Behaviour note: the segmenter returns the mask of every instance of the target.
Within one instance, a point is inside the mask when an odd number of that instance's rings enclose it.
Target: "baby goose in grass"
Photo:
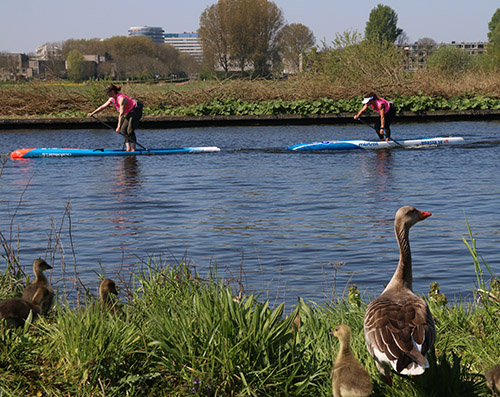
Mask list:
[[[99,290],[99,294],[102,306],[107,307],[113,309],[116,304],[116,300],[111,294],[115,295],[115,298],[118,294],[116,289],[116,285],[114,281],[110,279],[105,279],[100,283]]]
[[[333,373],[332,384],[334,397],[340,397],[357,396],[355,397],[369,396],[372,392],[373,387],[369,376],[366,370],[356,359],[352,353],[350,347],[351,328],[347,325],[339,325],[334,330],[332,334],[338,338],[340,343],[339,351],[333,369]]]
[[[45,288],[39,288],[35,293],[32,300],[28,300],[23,298],[11,298],[0,302],[0,319],[4,319],[8,327],[19,327],[23,326],[31,311],[34,319],[41,311],[41,307],[47,299],[51,299],[50,291]]]
[[[33,300],[34,296],[38,289],[43,288],[48,291],[44,293],[45,297],[40,307],[40,314],[45,314],[49,311],[53,304],[54,298],[54,292],[51,287],[48,281],[43,272],[53,268],[44,260],[39,258],[33,261],[33,272],[35,276],[35,281],[27,286],[23,291],[22,298],[26,300]]]

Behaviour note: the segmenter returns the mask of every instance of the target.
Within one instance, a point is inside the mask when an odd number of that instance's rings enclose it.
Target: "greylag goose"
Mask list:
[[[356,396],[360,397],[369,396],[372,392],[373,387],[369,376],[366,370],[355,358],[350,349],[350,340],[351,330],[349,326],[344,324],[336,327],[332,333],[335,336],[339,339],[340,347],[333,369],[332,387],[334,397]]]
[[[99,294],[101,301],[102,305],[105,306],[112,307],[115,303],[112,296],[110,294],[118,295],[118,293],[116,289],[116,285],[114,281],[110,279],[104,279],[101,283],[99,287]]]
[[[430,212],[420,211],[410,206],[404,206],[397,211],[394,223],[396,237],[399,245],[400,255],[398,266],[391,280],[380,296],[374,299],[368,306],[364,321],[364,330],[367,348],[369,352],[374,358],[379,371],[386,376],[387,382],[391,383],[389,375],[391,368],[399,374],[408,375],[421,375],[429,365],[425,356],[427,352],[433,348],[436,336],[436,332],[432,315],[425,301],[412,292],[412,260],[409,241],[409,231],[412,226],[430,216]]]
[[[46,300],[50,298],[50,292],[45,288],[39,288],[35,293],[32,300],[29,300],[21,298],[11,298],[0,302],[0,318],[5,319],[6,323],[9,327],[21,327],[32,311],[34,319],[41,312],[40,305]]]
[[[492,368],[486,373],[486,382],[487,386],[491,389],[494,396],[495,396],[499,395],[496,393],[500,392],[500,365],[497,365]]]
[[[40,314],[45,314],[49,311],[52,306],[54,298],[54,292],[51,287],[48,281],[43,272],[46,270],[52,269],[52,267],[46,263],[47,262],[40,258],[33,261],[33,272],[35,276],[34,282],[30,284],[24,289],[22,294],[22,298],[26,300],[33,300],[34,296],[36,292],[39,288],[43,288],[47,289],[47,294],[44,293],[45,297],[41,304],[40,310]]]

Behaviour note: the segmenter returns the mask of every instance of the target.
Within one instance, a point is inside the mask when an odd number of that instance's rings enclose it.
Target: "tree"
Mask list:
[[[499,40],[500,38],[500,8],[498,8],[494,14],[491,20],[488,25],[488,39],[490,42]]]
[[[438,50],[434,52],[427,62],[427,66],[435,71],[448,76],[451,76],[465,72],[471,67],[473,59],[471,55],[465,53],[462,49],[451,46],[441,46]]]
[[[191,57],[183,57],[178,50],[169,45],[161,43],[154,43],[150,38],[138,36],[134,37],[116,36],[103,40],[76,40],[70,39],[63,43],[63,52],[67,58],[72,51],[76,51],[82,55],[97,55],[100,59],[104,58],[106,62],[98,62],[97,69],[97,74],[102,77],[109,76],[116,78],[152,78],[158,75],[165,77],[171,74],[181,74],[186,68],[193,72],[197,71],[192,62]],[[95,66],[94,62],[88,62],[87,66]],[[87,74],[91,75],[90,69]]]
[[[4,53],[0,53],[0,74],[5,73],[11,77],[15,77],[19,69],[22,68],[22,55],[18,54],[11,54],[6,52]]]
[[[256,40],[256,28],[258,25],[258,17],[253,0],[233,0],[231,7],[231,18],[229,26],[229,33],[230,55],[231,59],[242,73],[250,63],[255,52]]]
[[[438,47],[436,42],[434,39],[426,37],[425,37],[417,40],[417,44],[419,49],[424,49],[422,50],[430,51],[434,50]]]
[[[210,67],[219,66],[223,69],[226,74],[229,70],[230,64],[230,39],[229,34],[230,12],[230,7],[233,0],[219,0],[218,3],[206,8],[203,12],[200,18],[200,26],[198,33],[202,45],[205,61]]]
[[[262,76],[269,74],[269,66],[280,63],[280,47],[279,32],[284,24],[284,20],[282,12],[275,3],[267,0],[249,0],[254,3],[253,8],[255,13],[254,18],[256,22],[253,33],[255,42],[254,52],[252,58],[252,62],[256,73]]]
[[[371,89],[375,89],[374,85],[382,86],[395,84],[402,82],[403,66],[403,49],[387,42],[362,40],[362,35],[356,31],[348,31],[337,35],[325,58],[324,65],[324,72],[333,78],[337,79],[350,87],[357,87],[358,92],[368,91]]]
[[[398,17],[395,11],[388,6],[380,4],[370,12],[369,19],[366,24],[365,31],[365,38],[370,41],[375,42],[383,42],[394,43],[403,32],[403,30],[397,27]]]
[[[85,59],[81,53],[77,50],[71,50],[68,54],[66,61],[67,61],[67,77],[71,80],[77,82],[84,80],[86,78],[85,73],[85,69],[84,62],[85,64]]]
[[[260,74],[266,74],[271,63],[279,59],[279,46],[278,33],[284,23],[282,12],[273,2],[266,0],[218,0],[217,3],[205,9],[200,18],[200,27],[198,31],[205,55],[205,59],[227,72],[233,63],[242,73],[252,64],[255,71]]]
[[[408,44],[409,42],[409,38],[405,32],[403,30],[396,40],[395,44],[399,46],[403,46]]]
[[[293,22],[292,24],[286,25],[281,29],[280,36],[283,58],[286,64],[289,65],[291,70],[296,71],[300,71],[301,61],[302,56],[315,45],[315,37],[312,31],[307,26]]]

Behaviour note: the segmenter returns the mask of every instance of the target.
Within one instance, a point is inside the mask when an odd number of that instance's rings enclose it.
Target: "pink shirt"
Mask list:
[[[113,103],[113,104],[118,111],[120,111],[120,106],[119,104],[120,98],[124,97],[127,101],[125,105],[124,114],[128,114],[136,105],[136,101],[124,94],[118,94],[116,100],[116,102],[114,98],[110,98]]]
[[[370,104],[370,107],[379,114],[381,107],[382,103],[384,106],[384,113],[386,113],[389,111],[391,103],[385,99],[381,98],[375,100],[375,106],[374,104]]]

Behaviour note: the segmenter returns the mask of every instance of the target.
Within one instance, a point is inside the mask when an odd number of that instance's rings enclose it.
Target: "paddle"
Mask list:
[[[111,129],[115,131],[115,128],[114,128],[110,125],[101,120],[93,115],[90,117],[98,121],[102,124]],[[152,153],[150,150],[137,142],[135,143],[142,148],[150,153]],[[118,133],[123,136],[125,135],[120,132]],[[122,149],[123,151],[123,146]]]
[[[378,134],[379,131],[373,126],[367,122],[363,119],[359,117],[357,120],[361,121],[361,122],[375,130]],[[398,145],[404,148],[406,147],[392,138],[389,137],[389,139]]]

